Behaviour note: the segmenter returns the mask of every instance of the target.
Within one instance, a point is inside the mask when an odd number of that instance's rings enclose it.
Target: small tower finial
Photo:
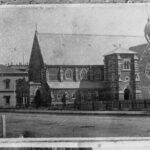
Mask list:
[[[37,33],[37,22],[35,25],[35,30]]]

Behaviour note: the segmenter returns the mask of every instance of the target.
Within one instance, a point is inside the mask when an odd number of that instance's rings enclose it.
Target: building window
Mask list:
[[[5,81],[4,79],[5,84],[5,88],[8,89],[10,88],[10,79],[6,79]]]
[[[96,80],[101,80],[101,72],[98,68],[96,71],[95,69],[95,75],[94,73],[95,79]]]
[[[131,66],[130,61],[129,59],[126,60],[124,60],[123,63],[123,69],[126,70],[130,70],[130,64]]]
[[[10,96],[4,96],[5,102],[6,105],[10,105]]]
[[[83,80],[87,80],[87,71],[84,69],[82,69],[80,75],[80,79]]]
[[[73,74],[71,69],[67,69],[65,73],[65,78],[68,79],[72,79],[73,78]]]
[[[150,78],[150,64],[148,64],[145,69],[145,73],[148,78]]]

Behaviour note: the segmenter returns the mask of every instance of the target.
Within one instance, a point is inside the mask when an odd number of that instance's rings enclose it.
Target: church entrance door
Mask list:
[[[124,100],[129,100],[130,98],[130,91],[127,87],[124,91]]]

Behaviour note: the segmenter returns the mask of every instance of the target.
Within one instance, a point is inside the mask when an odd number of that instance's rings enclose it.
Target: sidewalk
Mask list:
[[[29,113],[42,114],[59,115],[91,115],[95,116],[93,115],[100,116],[150,116],[150,110],[140,111],[78,111],[62,110],[63,111],[59,110],[35,110],[15,109],[0,109],[0,113]]]

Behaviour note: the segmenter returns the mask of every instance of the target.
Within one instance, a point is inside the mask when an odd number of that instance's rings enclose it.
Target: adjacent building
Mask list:
[[[25,72],[17,70],[7,66],[1,65],[0,68],[0,107],[3,108],[9,108],[16,107],[17,102],[16,95],[16,84],[18,79],[23,79],[28,80],[28,72]]]

